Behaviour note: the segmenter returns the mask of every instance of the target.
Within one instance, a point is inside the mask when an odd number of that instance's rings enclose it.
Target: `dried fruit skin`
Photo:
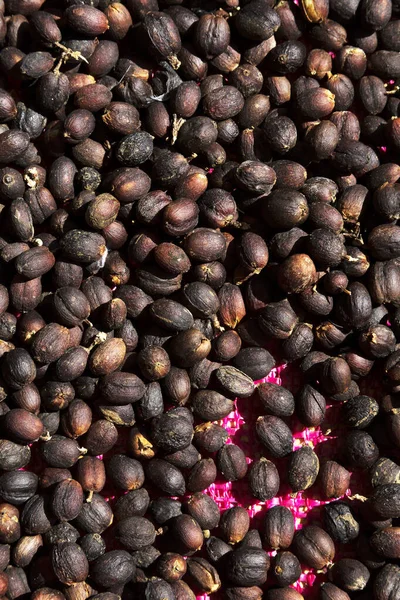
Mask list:
[[[289,484],[294,493],[296,492],[307,489],[313,485],[318,475],[319,469],[319,460],[313,449],[308,446],[304,446],[292,454],[289,466],[289,472],[288,476]]]
[[[223,559],[225,563],[226,574],[231,584],[239,586],[257,586],[265,583],[270,563],[267,553],[263,550],[255,548],[242,548],[226,554]]]
[[[287,549],[292,543],[295,530],[295,526],[293,514],[287,507],[279,506],[275,506],[268,510],[266,515],[264,529],[264,540],[267,546],[273,549]]]
[[[198,21],[195,26],[195,43],[198,47],[202,55],[209,59],[222,53],[227,49],[230,39],[230,29],[224,17],[210,14],[208,15],[203,15]]]
[[[69,584],[77,583],[85,580],[88,574],[89,568],[88,562],[84,553],[78,545],[76,544],[66,542],[62,544],[58,544],[53,547],[52,556],[52,564],[57,577],[62,583]]]
[[[370,573],[363,563],[357,560],[351,559],[341,559],[333,566],[329,577],[336,583],[349,592],[363,590],[366,586],[370,577]]]
[[[200,558],[193,558],[188,560],[188,571],[190,576],[199,588],[208,593],[212,593],[218,590],[221,586],[221,581],[217,571],[214,566],[209,563],[206,560],[199,557]]]
[[[271,455],[277,457],[282,457],[288,455],[293,450],[293,440],[291,431],[284,421],[282,421],[279,417],[269,416],[259,417],[256,424],[256,432],[261,441],[266,447]]]
[[[357,538],[359,533],[359,524],[355,519],[349,507],[344,502],[337,502],[327,506],[325,510],[324,520],[326,528],[332,537],[335,540],[345,544]]]
[[[245,536],[249,528],[250,522],[249,516],[246,510],[241,507],[236,507],[227,510],[223,513],[220,525],[223,535],[226,541],[232,544],[240,542]]]
[[[350,480],[350,473],[342,466],[334,461],[328,461],[322,465],[320,471],[320,480],[323,493],[328,498],[334,498],[344,495],[349,486]]]
[[[148,12],[144,20],[144,25],[148,35],[154,47],[161,56],[171,60],[181,50],[181,41],[179,32],[173,20],[164,13],[156,12]]]
[[[52,497],[52,509],[54,513],[60,521],[68,521],[77,517],[82,507],[83,501],[83,491],[81,485],[76,481],[71,479],[60,482],[56,487]]]
[[[323,21],[327,18],[329,11],[329,3],[324,0],[302,0],[302,7],[306,17],[308,21],[313,22],[318,22]]]
[[[400,582],[400,574],[399,567],[394,564],[387,564],[380,570],[374,583],[374,593],[378,600],[388,600],[393,592],[395,595],[398,591],[398,587]]]
[[[227,481],[235,481],[244,478],[247,472],[248,467],[245,454],[241,448],[233,444],[229,444],[220,449],[217,456],[217,465],[220,472]]]
[[[178,468],[163,460],[154,458],[150,461],[146,473],[148,478],[154,485],[167,494],[180,496],[184,494],[186,489],[184,477]]]
[[[270,499],[277,495],[280,483],[279,475],[274,463],[262,457],[259,461],[255,461],[252,466],[249,473],[249,484],[252,494],[257,498],[262,501]]]
[[[114,550],[105,553],[94,562],[91,568],[91,576],[97,585],[99,585],[105,588],[111,588],[112,586],[119,585],[126,583],[132,575],[134,571],[134,566],[132,558],[128,552],[121,550]]]
[[[117,528],[117,534],[118,538],[125,548],[135,551],[152,544],[154,542],[156,534],[153,524],[143,517],[138,517],[134,516],[120,521]]]
[[[62,240],[61,245],[63,251],[66,258],[72,259],[74,261],[85,263],[90,263],[100,259],[105,251],[105,241],[103,237],[98,234],[86,232],[79,230],[72,230],[66,234]]]
[[[294,540],[294,546],[295,552],[301,560],[313,568],[321,568],[333,561],[335,550],[333,541],[330,537],[324,530],[317,526],[308,526],[296,534]]]

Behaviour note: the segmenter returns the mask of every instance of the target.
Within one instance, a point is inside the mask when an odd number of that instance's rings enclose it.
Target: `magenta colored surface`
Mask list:
[[[235,506],[242,506],[247,509],[252,519],[252,527],[260,525],[267,509],[272,506],[279,504],[290,508],[295,518],[296,529],[300,529],[305,523],[306,519],[309,524],[318,514],[318,508],[334,500],[325,501],[313,496],[315,491],[291,494],[289,490],[285,494],[284,485],[280,485],[282,494],[266,502],[257,502],[248,492],[248,487],[246,479],[244,481],[212,484],[206,491],[218,504],[222,511]],[[249,464],[263,454],[262,447],[258,444],[255,434],[255,422],[260,413],[259,407],[255,407],[252,398],[236,401],[236,409],[221,422],[230,435],[227,443],[235,443],[245,451]],[[328,424],[336,422],[338,416],[337,406],[327,406],[326,427],[310,428],[299,428],[294,434],[295,442],[294,449],[306,444],[312,446],[320,457],[331,456],[331,445],[335,443],[336,437],[330,433]],[[326,579],[326,569],[322,572],[316,573],[311,569],[304,568],[301,578],[293,587],[307,598],[313,598],[319,587],[320,583]],[[272,370],[269,376],[255,383],[268,381],[282,385],[282,376],[286,378],[284,385],[293,391],[300,387],[301,379],[291,367],[282,366]],[[279,471],[280,467],[285,468],[286,461],[275,461]],[[209,596],[205,594],[198,596],[198,600],[208,600]],[[346,495],[350,496],[352,491],[348,490]],[[272,557],[275,552],[269,553]]]

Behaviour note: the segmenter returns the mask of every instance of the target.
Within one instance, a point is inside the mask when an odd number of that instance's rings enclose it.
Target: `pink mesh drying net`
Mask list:
[[[309,523],[320,515],[319,508],[333,500],[323,501],[312,489],[308,492],[293,494],[283,484],[280,489],[281,495],[265,502],[257,501],[249,494],[247,479],[236,482],[220,482],[212,484],[206,491],[217,503],[222,511],[235,506],[244,506],[252,519],[251,527],[260,527],[267,509],[278,504],[289,507],[294,516],[296,529],[300,529],[305,523]],[[249,464],[263,455],[262,447],[257,441],[255,435],[255,421],[262,412],[250,399],[236,401],[236,409],[221,422],[229,434],[228,443],[235,443],[245,451]],[[332,457],[332,450],[336,445],[337,436],[331,433],[330,426],[338,422],[338,405],[328,405],[326,418],[322,427],[312,428],[304,428],[295,419],[292,424],[295,439],[294,450],[305,444],[315,447],[319,458]],[[271,382],[287,387],[295,393],[301,384],[301,375],[291,366],[284,365],[272,370],[269,376],[255,383]],[[315,598],[321,583],[326,579],[326,571],[317,573],[303,566],[302,575],[293,587],[308,599]],[[274,460],[280,473],[285,461]],[[209,595],[198,596],[198,600],[209,600]],[[345,496],[350,496],[352,492],[348,489]],[[275,552],[269,554],[274,557]]]

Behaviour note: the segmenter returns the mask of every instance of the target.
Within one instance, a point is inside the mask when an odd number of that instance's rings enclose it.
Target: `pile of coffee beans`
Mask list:
[[[398,600],[400,591],[400,216],[400,0],[174,0],[0,0],[0,599],[65,600],[195,600],[195,595],[216,593],[230,600],[302,600],[295,587],[304,569],[324,572],[324,584],[313,589],[322,600]],[[301,530],[287,505],[261,508],[262,526],[240,504],[223,512],[205,490],[220,481],[242,481],[254,503],[289,494],[330,501],[316,517],[303,520]],[[248,457],[220,423],[234,410],[236,399],[257,417],[246,425],[263,452]],[[327,405],[334,404],[340,418],[332,433],[339,435],[327,460],[311,445],[293,444],[298,428],[329,428]],[[258,382],[282,362],[302,371],[300,390]],[[369,396],[374,379],[382,385],[380,396]],[[355,475],[361,487],[349,498]]]

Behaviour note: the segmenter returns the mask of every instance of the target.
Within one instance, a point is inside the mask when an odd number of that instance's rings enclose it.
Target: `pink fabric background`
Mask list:
[[[222,511],[235,506],[242,506],[247,509],[252,519],[251,527],[260,527],[266,512],[268,508],[278,504],[286,506],[290,508],[295,518],[296,529],[300,529],[306,522],[310,523],[320,515],[318,508],[334,500],[325,501],[318,498],[318,492],[313,488],[309,491],[292,494],[282,483],[280,490],[281,495],[265,502],[257,501],[249,493],[247,479],[238,482],[218,483],[212,484],[206,491],[218,504]],[[259,407],[254,406],[252,399],[236,400],[236,410],[224,419],[221,423],[229,433],[228,443],[234,443],[241,447],[245,452],[249,463],[263,455],[262,446],[258,443],[255,433],[255,422],[260,413]],[[329,405],[327,409],[326,419],[321,427],[313,428],[303,428],[299,422],[294,419],[292,425],[294,429],[295,449],[305,444],[315,447],[319,458],[332,457],[332,449],[338,437],[330,432],[330,426],[335,424],[338,420],[338,411],[339,405]],[[326,569],[322,572],[316,573],[312,570],[304,567],[301,577],[297,583],[292,586],[308,599],[314,598],[321,584],[326,578]],[[294,367],[281,366],[272,370],[269,376],[256,383],[267,381],[281,385],[282,383],[294,393],[301,385],[301,377]],[[281,479],[284,479],[285,461],[274,460],[280,473]],[[208,600],[209,596],[204,594],[197,600]],[[345,495],[351,496],[350,488]],[[269,554],[274,557],[275,552]]]

